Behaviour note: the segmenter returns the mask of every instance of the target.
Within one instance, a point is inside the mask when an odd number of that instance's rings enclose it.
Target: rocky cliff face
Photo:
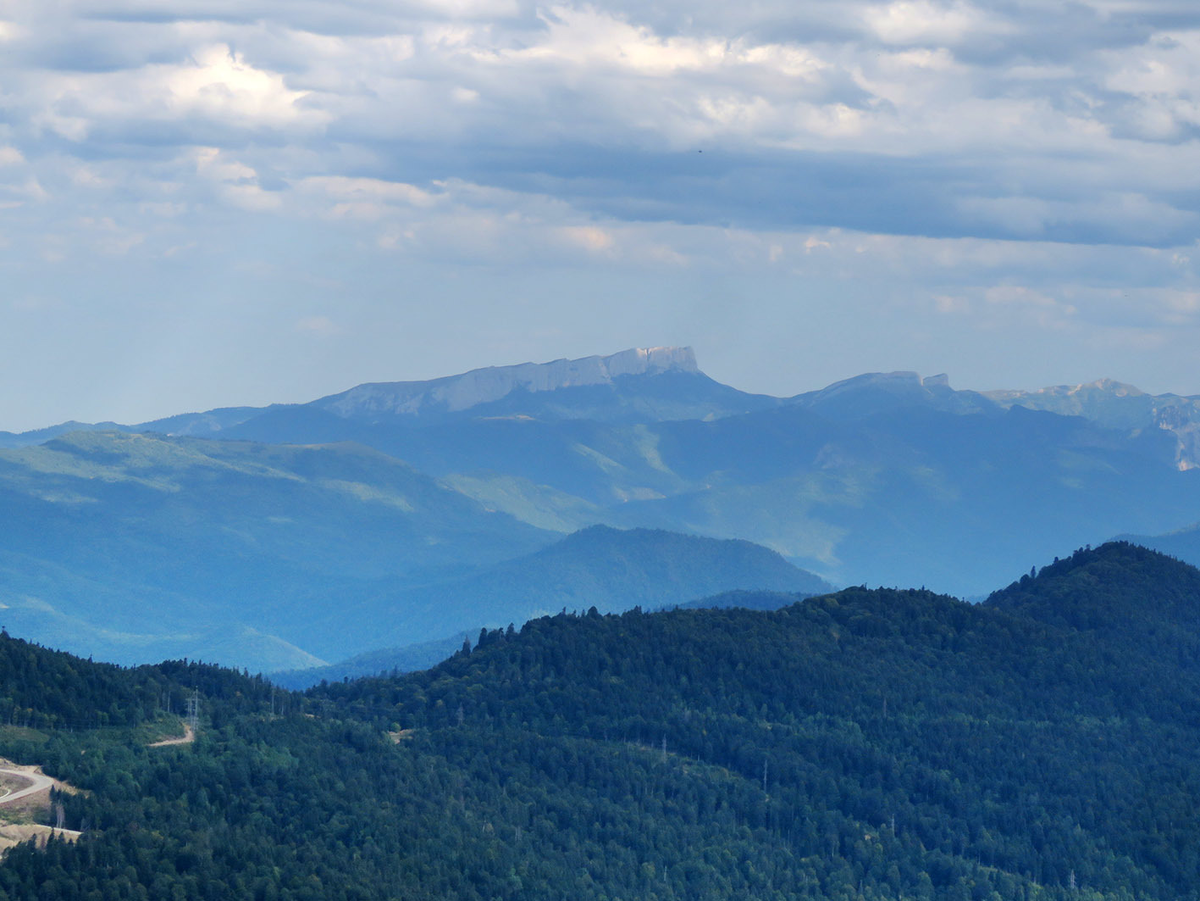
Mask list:
[[[456,412],[502,399],[514,391],[545,392],[564,388],[611,384],[614,378],[670,371],[699,373],[692,348],[658,347],[633,349],[609,356],[592,356],[575,360],[564,359],[542,364],[529,363],[473,370],[464,374],[427,381],[364,384],[345,392],[315,401],[314,405],[344,418],[372,419],[382,415],[415,415],[426,409]]]
[[[1158,429],[1172,433],[1177,440],[1177,465],[1182,471],[1200,467],[1200,398],[1170,394],[1151,395],[1135,387],[1109,379],[1101,379],[1093,382],[1071,386],[1054,386],[1032,391],[986,391],[986,397],[1005,407],[1020,406],[1067,415],[1084,417],[1107,428],[1131,431]]]

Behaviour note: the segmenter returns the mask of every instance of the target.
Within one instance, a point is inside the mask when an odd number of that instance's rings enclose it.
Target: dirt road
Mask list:
[[[8,804],[50,788],[54,783],[53,779],[29,768],[19,768],[0,767],[0,774],[15,777],[30,784],[18,789],[5,789],[4,794],[0,796],[0,805]]]
[[[165,739],[149,744],[148,747],[160,747],[190,743],[194,741],[195,737],[193,729],[188,725],[184,723],[184,735],[181,737]]]

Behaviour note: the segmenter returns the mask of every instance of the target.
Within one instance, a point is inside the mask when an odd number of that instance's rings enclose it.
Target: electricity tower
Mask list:
[[[186,716],[188,725],[193,734],[198,734],[200,697],[198,690],[194,690],[191,696],[187,698],[187,709]]]

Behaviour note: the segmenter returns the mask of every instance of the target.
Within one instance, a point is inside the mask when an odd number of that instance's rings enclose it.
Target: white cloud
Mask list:
[[[662,77],[683,71],[712,69],[720,65],[728,54],[728,42],[719,39],[661,38],[647,27],[634,25],[592,7],[574,7],[558,5],[541,14],[548,28],[545,39],[531,47],[507,54],[508,58],[524,61],[555,61],[569,64],[574,68],[589,68],[599,66],[630,70],[643,75]]]
[[[195,148],[191,153],[198,173],[215,184],[218,196],[231,205],[247,211],[266,211],[280,208],[283,202],[279,192],[268,192],[259,184],[257,171],[229,154],[213,147]]]
[[[23,204],[28,201],[39,201],[43,202],[49,199],[49,195],[35,176],[29,176],[21,181],[8,183],[0,182],[0,200],[10,204],[15,207]]]
[[[970,303],[965,297],[952,295],[934,295],[932,299],[937,310],[942,313],[947,314],[966,312],[970,310]]]
[[[1149,140],[1178,140],[1200,124],[1200,32],[1175,32],[1162,34],[1142,45],[1105,54],[1109,67],[1104,83],[1106,89],[1129,96],[1131,105],[1117,111],[1114,122],[1118,127],[1123,126],[1138,137]]]
[[[302,105],[309,92],[288,89],[281,74],[257,68],[225,43],[198,46],[189,59],[179,63],[148,63],[136,68],[94,72],[50,72],[28,79],[31,124],[40,129],[48,130],[77,143],[93,137],[97,129],[138,128],[138,123],[206,121],[252,131],[298,126],[317,130],[330,119],[325,112]]]
[[[883,42],[895,44],[926,44],[940,46],[956,43],[964,37],[988,27],[996,28],[981,11],[965,3],[934,3],[929,0],[896,0],[885,5],[874,6],[867,9],[864,18],[871,29]]]
[[[173,111],[186,115],[198,113],[217,118],[228,117],[272,124],[289,122],[306,116],[324,118],[319,114],[305,113],[298,104],[309,92],[288,90],[281,75],[264,71],[247,64],[242,55],[232,51],[227,45],[219,44],[203,48],[196,53],[193,65],[181,66],[151,67],[147,73],[149,77],[162,80],[167,92],[166,105]]]

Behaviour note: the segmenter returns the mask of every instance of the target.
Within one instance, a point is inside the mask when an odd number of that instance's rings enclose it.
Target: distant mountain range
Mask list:
[[[423,582],[532,551],[556,537],[484,507],[395,459],[361,446],[292,447],[114,433],[73,433],[37,447],[0,452],[0,621],[18,634],[125,663],[179,655],[273,668],[321,663],[326,644],[311,631],[315,612],[399,581]]]
[[[682,546],[649,536],[663,532],[754,542],[834,584],[928,585],[963,596],[981,595],[1015,568],[1121,534],[1158,535],[1195,523],[1200,505],[1197,445],[1200,398],[1148,395],[1112,381],[1032,392],[955,391],[946,377],[901,372],[868,374],[785,399],[742,392],[704,376],[689,348],[650,348],[579,360],[489,368],[431,381],[367,384],[304,404],[225,408],[133,425],[69,423],[0,440],[0,600],[7,625],[39,640],[127,663],[183,654],[270,670],[316,665],[384,647],[421,643],[571,605],[609,610],[685,602],[720,590],[800,587],[772,582],[784,560],[759,556],[732,581],[700,585]],[[577,530],[599,525],[628,532],[662,558],[626,579],[586,573],[548,547]],[[630,550],[592,549],[610,562]]]
[[[504,417],[632,423],[715,418],[779,406],[781,399],[742,392],[712,380],[699,371],[692,348],[633,349],[608,356],[484,368],[435,380],[365,384],[303,404],[221,408],[199,413],[181,414],[133,425],[71,422],[18,434],[0,431],[0,447],[19,447],[38,443],[71,431],[157,432],[173,436],[202,437],[248,437],[269,441],[277,439],[279,429],[336,430],[354,438],[353,426],[401,426],[415,428],[494,417]]]

